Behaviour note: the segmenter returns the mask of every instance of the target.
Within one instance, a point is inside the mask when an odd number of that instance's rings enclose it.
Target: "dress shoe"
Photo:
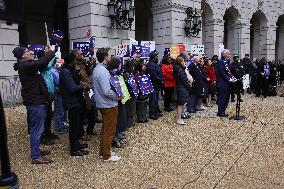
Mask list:
[[[159,118],[156,116],[149,116],[150,119],[157,120]]]
[[[45,156],[50,154],[50,151],[46,150],[41,150],[40,154],[41,152],[41,156]]]
[[[85,143],[81,144],[80,144],[79,148],[82,149],[90,147],[87,145],[89,144],[83,144]]]
[[[54,140],[50,139],[42,138],[41,140],[41,144],[46,145],[54,145],[55,144]]]
[[[157,117],[163,117],[163,114],[159,112],[157,115]]]
[[[94,131],[89,131],[91,132],[87,132],[87,135],[92,135],[90,136],[99,135],[101,134]]]
[[[68,129],[63,129],[59,130],[55,130],[56,132],[56,133],[60,134],[64,134],[68,133]]]
[[[32,164],[48,164],[52,163],[52,160],[50,160],[42,157],[37,159],[32,160]]]
[[[228,117],[230,115],[223,113],[217,113],[217,116],[220,117]]]
[[[89,151],[83,150],[82,149],[74,152],[70,152],[70,156],[82,156],[90,154],[89,153]]]

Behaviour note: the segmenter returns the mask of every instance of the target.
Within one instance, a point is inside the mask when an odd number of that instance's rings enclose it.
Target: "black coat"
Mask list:
[[[188,68],[190,74],[193,78],[194,82],[193,80],[192,89],[192,94],[198,97],[200,97],[202,95],[203,91],[203,83],[202,81],[203,77],[202,73],[201,68],[198,67],[198,66],[193,63],[189,65]]]
[[[233,76],[237,79],[241,79],[245,74],[245,72],[243,64],[240,62],[241,63],[237,62],[233,62],[231,65],[231,72]]]
[[[185,70],[186,67],[183,67],[178,65],[174,65],[173,74],[175,78],[176,82],[176,91],[179,103],[180,102],[184,102],[184,103],[188,101],[189,95],[190,86],[188,80]]]
[[[18,72],[20,80],[22,86],[21,93],[23,100],[23,104],[26,106],[42,105],[47,103],[48,97],[48,91],[47,86],[42,75],[43,74],[38,73],[42,71],[47,67],[48,64],[54,57],[55,56],[53,52],[48,52],[45,56],[39,59],[39,61],[22,61],[24,60],[19,61],[14,65],[14,69]]]
[[[63,102],[63,107],[64,107],[68,110],[72,109],[73,108],[82,108],[84,103],[83,93],[84,89],[82,85],[80,84],[80,80],[79,73],[78,73],[67,65],[66,66],[65,64],[60,73],[60,86]]]

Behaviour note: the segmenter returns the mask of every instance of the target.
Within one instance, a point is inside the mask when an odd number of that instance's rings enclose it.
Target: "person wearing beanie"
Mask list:
[[[44,124],[46,113],[46,106],[48,99],[48,90],[42,75],[38,73],[42,71],[48,66],[48,64],[55,56],[54,52],[50,50],[50,46],[47,46],[45,50],[45,55],[37,61],[33,60],[34,56],[34,52],[27,49],[23,47],[17,47],[12,51],[16,59],[17,57],[17,63],[15,63],[14,68],[18,72],[20,80],[22,86],[21,93],[24,105],[26,106],[28,123],[30,130],[29,132],[30,136],[30,144],[31,152],[32,164],[48,164],[52,162],[52,161],[41,156],[48,154],[50,151],[40,151],[40,142],[42,134],[44,130]]]

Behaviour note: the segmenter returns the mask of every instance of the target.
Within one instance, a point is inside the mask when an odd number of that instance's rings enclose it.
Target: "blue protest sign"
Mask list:
[[[90,48],[90,43],[88,42],[73,42],[73,49],[80,49],[82,52],[84,57],[87,57],[92,56],[93,50],[92,52],[92,48]]]
[[[135,54],[140,54],[142,58],[146,58],[149,57],[150,51],[150,47],[146,47],[139,45],[133,45],[132,47],[131,56],[133,56]]]
[[[53,30],[52,35],[51,33],[50,44],[51,45],[59,46],[61,43],[64,36],[64,33],[62,31],[58,30]]]
[[[117,76],[112,76],[110,79],[111,86],[112,85],[115,89],[116,91],[119,96],[123,96],[123,91],[121,85],[119,81],[119,77]]]
[[[150,47],[146,47],[142,46],[141,49],[141,57],[145,58],[149,57],[150,53]]]
[[[168,56],[170,53],[170,48],[165,48],[164,55],[164,56]]]
[[[41,51],[39,50],[44,51],[45,50],[45,46],[40,44],[35,44],[31,45],[28,45],[28,49],[33,51],[34,53],[35,59],[38,59],[38,56],[37,58],[38,51]]]
[[[137,97],[139,92],[139,90],[137,84],[135,80],[135,78],[133,74],[130,74],[130,76],[127,82],[128,82],[130,86],[133,90],[134,95]]]
[[[138,77],[138,81],[139,87],[143,95],[145,95],[153,92],[154,90],[154,89],[151,82],[150,77],[149,75],[143,75]]]

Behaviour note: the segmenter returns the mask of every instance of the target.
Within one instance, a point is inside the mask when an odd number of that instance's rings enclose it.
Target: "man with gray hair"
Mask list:
[[[224,49],[221,54],[221,58],[217,64],[216,70],[217,80],[217,97],[218,111],[217,116],[221,117],[225,117],[229,116],[225,114],[226,109],[228,105],[230,97],[230,82],[236,82],[236,80],[232,74],[231,75],[230,66],[230,62],[229,64],[230,56],[230,52],[228,49]]]

